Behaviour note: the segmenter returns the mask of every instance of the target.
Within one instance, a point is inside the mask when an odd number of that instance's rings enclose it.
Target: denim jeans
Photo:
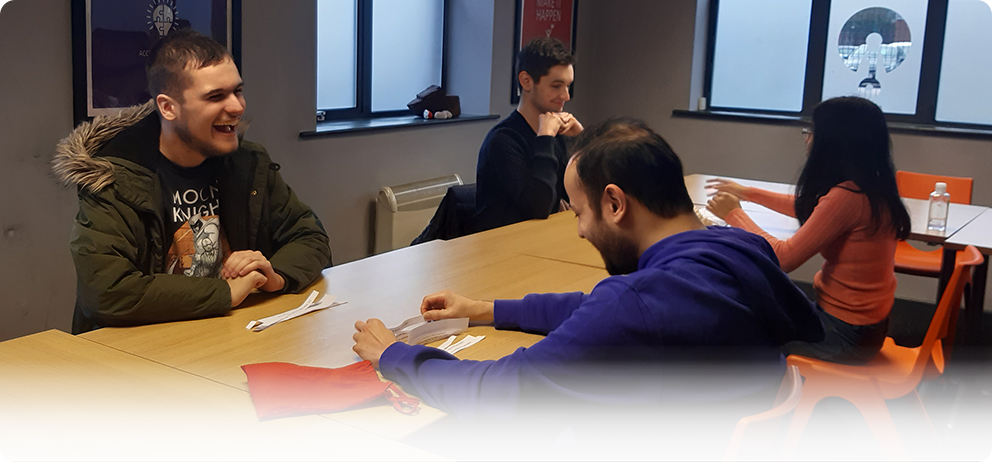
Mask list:
[[[783,348],[784,355],[796,354],[838,363],[857,365],[864,364],[871,360],[880,350],[888,332],[889,317],[875,324],[861,326],[848,324],[824,311],[821,307],[817,306],[819,315],[825,329],[825,339],[819,342],[813,343],[797,341],[786,344]]]

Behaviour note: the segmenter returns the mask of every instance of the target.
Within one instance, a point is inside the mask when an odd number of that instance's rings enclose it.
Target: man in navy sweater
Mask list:
[[[553,38],[542,37],[532,40],[518,53],[516,65],[521,93],[517,109],[490,130],[480,148],[477,171],[476,211],[467,227],[473,233],[536,218],[547,218],[551,213],[558,212],[568,200],[562,180],[568,158],[567,139],[582,133],[583,127],[572,115],[563,111],[565,103],[570,100],[569,87],[573,80],[573,57],[561,42]]]
[[[355,351],[378,367],[383,376],[424,399],[426,403],[462,417],[508,416],[529,406],[522,403],[561,398],[586,403],[639,405],[669,401],[706,402],[739,398],[769,385],[767,380],[748,381],[772,370],[780,381],[784,367],[780,346],[795,339],[821,339],[825,333],[812,304],[780,269],[774,251],[763,238],[735,228],[704,227],[695,214],[684,184],[681,162],[665,141],[638,120],[616,119],[589,129],[577,141],[577,152],[567,168],[564,180],[578,224],[578,234],[598,248],[611,275],[589,293],[531,294],[520,300],[474,301],[447,291],[427,295],[420,309],[427,320],[467,317],[477,323],[491,323],[500,329],[515,329],[547,335],[543,340],[496,361],[462,361],[439,349],[397,342],[390,331],[377,319],[356,322]],[[712,364],[724,372],[734,368],[732,380],[715,376],[716,384],[704,390],[692,382],[673,380],[672,365],[692,367]]]

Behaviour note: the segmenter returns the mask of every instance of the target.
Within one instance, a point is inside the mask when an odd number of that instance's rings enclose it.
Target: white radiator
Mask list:
[[[411,241],[419,235],[429,223],[449,187],[464,184],[458,174],[451,175],[390,187],[383,187],[378,194],[376,202],[374,254],[377,254],[409,245]]]

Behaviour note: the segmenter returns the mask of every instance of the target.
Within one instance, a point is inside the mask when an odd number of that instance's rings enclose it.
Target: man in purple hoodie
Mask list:
[[[420,308],[426,320],[469,317],[473,322],[543,334],[547,338],[496,361],[463,361],[439,349],[398,342],[380,320],[357,321],[354,351],[378,367],[383,376],[422,398],[427,403],[463,418],[513,415],[533,404],[559,400],[582,403],[643,405],[671,401],[698,403],[740,398],[768,385],[767,374],[755,373],[772,371],[780,381],[785,366],[779,347],[792,340],[822,338],[825,333],[812,304],[781,270],[774,252],[764,239],[735,228],[705,227],[697,218],[684,184],[681,162],[666,142],[639,120],[615,119],[586,130],[577,140],[575,153],[566,170],[564,181],[578,224],[578,233],[600,250],[610,276],[588,293],[532,294],[518,300],[474,301],[447,291],[426,296]],[[709,364],[730,375],[707,378],[705,386],[693,380],[707,375],[680,374]]]

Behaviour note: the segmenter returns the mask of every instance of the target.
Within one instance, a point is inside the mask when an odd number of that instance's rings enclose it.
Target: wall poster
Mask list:
[[[240,18],[241,0],[72,0],[74,118],[76,124],[99,115],[115,114],[122,108],[144,103],[150,99],[145,72],[146,60],[150,49],[157,41],[172,31],[188,27],[213,38],[229,49],[240,68]]]
[[[539,37],[553,37],[561,41],[574,55],[575,49],[575,20],[578,0],[517,0],[516,7],[515,34],[511,84],[511,104],[517,104],[519,100],[519,85],[515,66],[517,52],[532,39]]]

